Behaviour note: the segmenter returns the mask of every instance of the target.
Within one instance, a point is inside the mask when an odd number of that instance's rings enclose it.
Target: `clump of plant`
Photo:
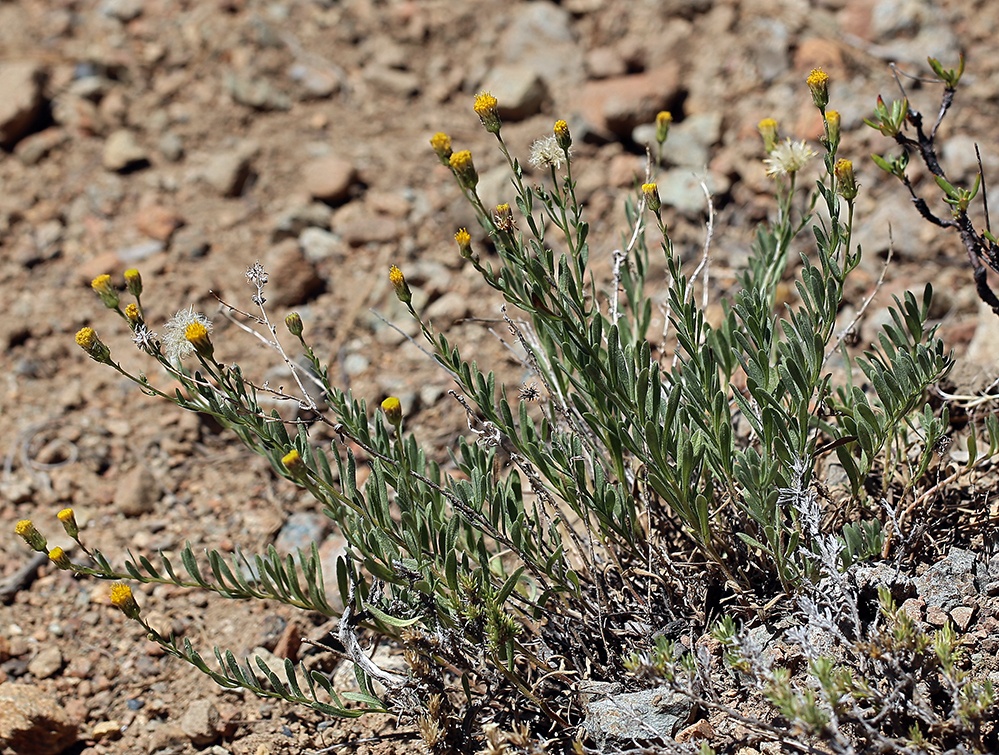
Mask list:
[[[306,660],[278,671],[216,647],[211,663],[186,639],[162,636],[149,626],[127,585],[115,586],[111,600],[167,650],[225,685],[300,703],[335,717],[391,708],[414,718],[431,752],[468,751],[534,736],[570,741],[579,723],[578,682],[620,679],[656,635],[704,629],[708,590],[746,616],[788,594],[810,595],[818,583],[889,546],[899,526],[877,503],[882,491],[901,484],[907,496],[923,478],[948,419],[927,405],[927,389],[949,370],[952,361],[928,321],[931,290],[895,300],[890,323],[862,355],[851,355],[837,322],[847,278],[862,255],[851,239],[858,186],[851,161],[839,158],[840,116],[828,107],[828,76],[816,69],[806,82],[825,125],[821,177],[811,189],[800,178],[816,154],[805,142],[779,138],[775,120],[760,122],[769,173],[776,181],[776,215],[756,231],[748,266],[718,325],[707,323],[709,245],[698,268],[688,272],[672,245],[655,179],[660,160],[654,158],[627,208],[628,228],[606,281],[594,274],[584,209],[576,194],[572,133],[564,120],[531,148],[534,183],[505,143],[495,97],[480,93],[473,108],[510,167],[510,202],[488,209],[480,199],[474,157],[439,132],[430,144],[473,208],[488,243],[476,249],[466,228],[455,233],[457,251],[505,301],[503,318],[533,380],[517,390],[480,368],[418,311],[403,271],[394,265],[388,276],[466,412],[469,433],[454,450],[450,475],[407,428],[399,400],[389,397],[377,408],[337,387],[294,313],[283,324],[308,367],[300,366],[266,308],[267,273],[257,263],[247,270],[255,312],[226,307],[283,356],[298,390],[285,394],[216,359],[208,317],[182,309],[158,336],[146,324],[140,275],[125,273],[133,301],[125,307],[107,275],[93,281],[103,303],[127,321],[137,347],[182,387],[171,394],[119,364],[92,328],[80,330],[76,341],[94,360],[115,369],[145,392],[215,418],[271,463],[275,473],[306,489],[345,536],[350,554],[336,564],[342,612],[325,596],[318,551],[223,556],[219,551],[141,554],[118,568],[85,543],[69,509],[58,516],[90,560],[78,564],[60,551],[49,553],[56,566],[103,579],[196,586],[231,599],[264,598],[339,619],[336,650],[355,666],[361,692],[340,692]],[[818,486],[816,462],[834,453],[848,480],[846,497],[828,505],[828,518],[805,516],[797,499]],[[381,670],[363,651],[371,632],[391,638],[403,649],[408,673]],[[260,396],[294,403],[304,418],[289,421],[262,408]],[[655,293],[666,288],[662,332],[652,332]],[[337,439],[326,448],[310,441],[310,427],[322,423]],[[778,286],[793,274],[795,302],[778,307]],[[28,521],[18,530],[37,551],[47,543]],[[656,155],[668,137],[671,115],[657,117]],[[304,388],[308,380],[322,385],[322,404]],[[365,484],[356,484],[360,464],[371,468]]]

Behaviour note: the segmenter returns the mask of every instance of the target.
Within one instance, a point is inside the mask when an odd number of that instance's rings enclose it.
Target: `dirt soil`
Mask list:
[[[932,281],[939,294],[934,311],[947,343],[962,356],[960,389],[972,389],[994,377],[999,321],[980,310],[959,239],[921,222],[898,185],[882,176],[867,156],[889,150],[887,140],[863,125],[879,94],[897,96],[888,61],[925,76],[927,53],[953,66],[964,51],[969,73],[940,135],[953,180],[974,178],[974,141],[993,180],[999,177],[999,8],[990,0],[743,0],[566,0],[560,4],[506,0],[150,0],[0,1],[0,270],[6,282],[0,324],[1,533],[30,518],[57,545],[68,545],[54,514],[73,506],[87,541],[120,566],[129,555],[207,548],[290,549],[317,539],[333,559],[341,541],[304,496],[225,432],[154,398],[89,359],[73,342],[77,329],[93,325],[125,367],[167,387],[168,382],[130,343],[128,330],[89,290],[92,277],[138,267],[146,284],[143,302],[153,331],[178,309],[192,306],[214,318],[218,361],[238,360],[255,379],[278,385],[288,378],[280,357],[221,316],[214,294],[249,309],[245,269],[259,259],[270,275],[269,307],[275,319],[299,310],[311,340],[341,383],[372,403],[400,395],[411,428],[441,462],[467,426],[446,375],[386,320],[414,334],[387,281],[389,264],[403,268],[430,320],[471,357],[519,382],[524,376],[504,345],[498,298],[458,256],[452,234],[467,225],[482,250],[486,244],[447,169],[438,164],[427,140],[441,129],[474,154],[487,204],[512,199],[497,150],[470,109],[475,92],[490,88],[506,108],[504,135],[525,163],[529,145],[565,117],[574,136],[579,191],[587,203],[595,270],[605,277],[624,228],[623,204],[644,169],[643,126],[662,108],[676,118],[662,185],[677,249],[694,268],[706,237],[701,177],[715,193],[710,282],[714,299],[731,293],[754,224],[774,208],[756,123],[775,116],[784,135],[817,140],[822,124],[802,82],[820,64],[832,77],[832,104],[843,116],[843,156],[854,158],[862,188],[858,233],[868,257],[851,284],[847,323],[881,275],[891,227],[895,246],[883,287],[857,326],[858,339],[869,342],[891,296]],[[287,705],[225,690],[162,652],[108,603],[109,585],[44,567],[0,612],[0,680],[32,686],[55,699],[79,728],[73,753],[225,753],[258,755],[309,752],[353,741],[355,752],[416,752],[413,727],[385,715],[332,723]],[[320,637],[328,626],[279,606],[221,601],[190,590],[161,586],[136,591],[144,612],[210,656],[214,644],[241,656],[258,647],[288,653],[288,636]],[[18,571],[32,556],[18,538],[0,536],[0,581]],[[197,715],[210,701],[221,716],[218,734],[198,736]],[[932,118],[940,90],[913,83],[913,103]]]

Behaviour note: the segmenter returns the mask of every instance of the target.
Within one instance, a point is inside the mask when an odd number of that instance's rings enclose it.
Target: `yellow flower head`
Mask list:
[[[455,235],[455,240],[459,247],[459,254],[465,259],[472,259],[474,255],[471,248],[471,237],[469,233],[465,228],[460,228]]]
[[[642,185],[642,192],[647,205],[651,212],[658,214],[661,208],[661,200],[658,191],[658,185],[655,183],[646,183]]]
[[[404,275],[396,265],[390,267],[389,278],[392,285],[399,300],[404,304],[409,304],[412,299],[412,294]]]
[[[143,289],[141,275],[137,269],[130,269],[125,271],[124,275],[127,287],[130,294],[138,298],[141,294]]]
[[[184,334],[185,338],[193,347],[195,352],[202,358],[209,361],[213,355],[214,348],[210,338],[210,332],[208,326],[200,321],[196,320],[191,322],[186,326]]]
[[[467,150],[463,150],[458,152],[454,152],[449,159],[449,164],[462,187],[469,190],[474,189],[478,181],[478,176],[473,163],[471,151]]]
[[[288,470],[294,478],[299,479],[304,478],[307,472],[307,465],[296,449],[291,449],[286,455],[282,457],[282,463]]]
[[[77,344],[86,351],[91,358],[100,363],[110,363],[110,349],[102,342],[97,334],[92,328],[84,327],[77,332],[76,337]]]
[[[446,133],[438,132],[430,139],[430,143],[434,151],[444,165],[448,165],[450,157],[453,153],[450,138]]]
[[[141,323],[142,321],[141,313],[136,303],[132,302],[126,306],[124,312],[129,321],[133,326]]]
[[[501,121],[497,109],[498,101],[490,92],[482,92],[476,96],[473,108],[483,125],[489,133],[497,134],[501,128]]]
[[[849,202],[856,198],[858,192],[858,188],[852,162],[846,159],[838,159],[834,168],[834,174],[838,183],[837,190],[840,195]]]
[[[47,542],[45,537],[37,531],[31,520],[21,520],[15,526],[15,534],[23,538],[28,546],[36,551],[43,552],[47,552]]]
[[[123,583],[116,583],[112,586],[110,599],[112,604],[123,612],[129,619],[138,619],[140,613],[140,609],[134,598],[131,588],[127,585]]]
[[[671,123],[673,119],[671,112],[667,111],[660,111],[656,117],[656,140],[660,145],[666,141]]]
[[[107,308],[112,309],[116,308],[120,304],[120,299],[112,284],[110,275],[105,274],[96,277],[91,284],[92,289],[97,293]]]
[[[554,124],[553,131],[559,147],[564,150],[568,150],[571,146],[572,142],[571,136],[567,122],[564,120],[559,120]]]
[[[67,508],[60,511],[57,515],[67,534],[74,539],[78,536],[79,528],[75,516],[75,511],[71,508]]]
[[[192,336],[206,338],[212,329],[211,321],[203,314],[196,312],[192,307],[178,311],[167,323],[164,328],[163,347],[163,353],[172,362],[179,362],[191,354],[197,351],[195,343],[188,336],[189,329],[194,325],[201,326],[190,331]]]
[[[400,400],[396,397],[387,397],[381,404],[386,420],[392,425],[397,427],[401,424],[402,418],[402,410]]]
[[[772,118],[765,118],[759,122],[758,129],[764,142],[765,151],[769,154],[773,152],[778,140],[778,124],[776,120]]]
[[[820,68],[814,68],[810,73],[805,82],[809,88],[814,103],[820,110],[824,110],[829,101],[829,95],[828,88],[829,76]]]
[[[58,569],[67,570],[72,568],[72,563],[69,557],[61,547],[56,547],[48,552],[49,558]]]

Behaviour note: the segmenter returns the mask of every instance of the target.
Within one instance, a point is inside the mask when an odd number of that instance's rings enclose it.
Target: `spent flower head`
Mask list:
[[[793,142],[789,137],[785,141],[778,143],[765,161],[767,165],[767,175],[771,177],[787,174],[792,175],[801,170],[816,153],[803,141]]]
[[[560,146],[557,136],[553,134],[537,140],[531,145],[529,161],[533,167],[540,169],[559,169],[563,162],[567,162],[567,151]]]
[[[176,363],[182,361],[197,350],[195,344],[188,336],[189,329],[193,326],[199,326],[190,331],[195,338],[207,338],[212,329],[212,322],[203,314],[195,311],[192,306],[177,312],[166,324],[164,328],[163,349],[165,356],[172,362]]]
[[[76,335],[76,341],[79,346],[84,349],[91,358],[100,363],[110,364],[110,350],[101,340],[94,329],[88,327],[84,327],[79,330]]]
[[[110,309],[114,309],[118,307],[120,300],[119,296],[112,284],[110,275],[105,274],[95,277],[91,283],[91,287],[98,295],[106,307]]]
[[[151,353],[156,352],[157,338],[157,333],[153,332],[143,323],[138,323],[134,329],[132,339],[133,343],[141,350]]]
[[[498,134],[501,128],[502,123],[498,113],[498,101],[490,92],[481,92],[476,96],[473,108],[483,125],[489,133]]]

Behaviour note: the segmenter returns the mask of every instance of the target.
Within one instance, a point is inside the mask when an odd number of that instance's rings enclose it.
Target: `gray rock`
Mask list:
[[[170,162],[177,162],[182,158],[184,153],[183,142],[181,138],[176,132],[169,131],[162,134],[157,141],[157,148],[166,160]]]
[[[312,202],[310,203],[293,206],[278,216],[271,234],[271,243],[277,243],[289,238],[298,238],[308,228],[329,229],[333,212],[332,208],[322,202]]]
[[[710,149],[719,142],[721,135],[722,114],[717,111],[692,115],[680,123],[671,126],[667,140],[663,146],[663,160],[675,166],[687,166],[697,169],[706,167],[710,159]],[[656,127],[654,123],[647,123],[635,128],[632,135],[633,140],[639,144],[655,144]]]
[[[205,256],[210,248],[210,243],[204,231],[196,226],[186,226],[179,229],[174,235],[171,242],[171,250],[178,256],[185,259],[198,259]]]
[[[301,86],[303,91],[302,99],[326,99],[337,93],[341,84],[333,72],[316,68],[302,64],[296,63],[290,68],[288,73],[290,78]]]
[[[104,0],[100,6],[100,13],[106,17],[116,19],[124,23],[133,20],[143,13],[144,0]]]
[[[62,668],[64,661],[60,649],[54,645],[49,645],[44,647],[29,661],[27,669],[36,679],[46,679],[52,677]]]
[[[202,698],[192,701],[180,721],[180,727],[187,738],[196,746],[205,746],[214,743],[219,737],[218,725],[220,718],[219,713],[211,700]]]
[[[780,19],[757,17],[751,23],[747,37],[750,41],[750,55],[763,82],[770,83],[790,68],[789,39],[789,29]]]
[[[306,191],[314,198],[327,202],[335,203],[344,201],[348,196],[349,190],[356,177],[356,171],[352,163],[348,161],[333,155],[328,155],[311,160],[302,169],[303,179]]]
[[[663,205],[671,206],[690,218],[697,218],[707,210],[707,201],[701,183],[703,179],[713,197],[729,191],[731,181],[725,176],[713,171],[693,170],[688,167],[670,169],[663,173],[658,182],[660,197]]]
[[[173,755],[186,747],[188,739],[181,727],[176,724],[168,722],[160,722],[155,720],[150,722],[146,751],[150,755]]]
[[[610,47],[597,47],[586,53],[585,62],[589,77],[595,79],[601,79],[624,75],[627,71],[626,63],[616,50]]]
[[[239,196],[243,191],[252,172],[252,161],[256,153],[256,144],[247,144],[238,148],[221,153],[211,158],[205,167],[203,174],[205,181],[215,189],[221,196],[228,197]]]
[[[235,101],[240,104],[262,111],[285,111],[291,109],[292,101],[288,95],[274,88],[268,80],[234,75],[230,75],[226,82],[228,90]]]
[[[540,75],[529,67],[518,65],[502,65],[493,69],[483,85],[483,89],[490,92],[498,101],[497,110],[501,118],[510,121],[522,120],[540,112],[548,94],[546,86]]]
[[[325,230],[315,227],[309,227],[304,230],[299,238],[299,244],[307,260],[313,263],[336,256],[343,251],[343,243],[339,237]]]
[[[563,79],[580,80],[584,71],[582,46],[576,44],[569,12],[551,2],[543,1],[515,5],[509,23],[495,49],[503,51],[506,63],[519,65],[535,72],[550,84]]]
[[[602,699],[592,700],[584,703],[586,719],[584,725],[588,733],[602,746],[609,744],[627,744],[637,740],[669,739],[683,726],[689,722],[694,704],[684,696],[665,687],[636,692],[614,695]]]
[[[57,127],[51,127],[40,132],[26,136],[17,143],[14,152],[25,165],[35,165],[51,151],[67,141],[69,137],[64,129]]]
[[[925,65],[927,56],[943,61],[956,61],[961,47],[944,12],[934,0],[880,0],[871,9],[871,32],[874,40],[881,43],[876,52],[880,57],[906,63]]]
[[[469,297],[455,291],[449,291],[432,303],[424,312],[425,319],[433,322],[438,330],[445,329],[456,322],[468,316],[469,312]]]
[[[0,741],[18,755],[57,755],[77,740],[77,730],[65,708],[55,699],[34,686],[5,682],[0,685]]]
[[[140,464],[127,473],[119,482],[114,495],[114,504],[118,510],[126,516],[133,517],[153,512],[162,495],[162,489],[152,474],[145,466]]]
[[[10,148],[23,136],[38,114],[43,102],[42,88],[45,78],[45,71],[40,64],[30,61],[0,62],[0,147]]]
[[[322,513],[308,512],[295,512],[289,516],[276,538],[274,545],[278,552],[282,554],[296,554],[299,549],[308,552],[311,548],[313,543],[318,543],[323,540],[331,525],[331,520]]]
[[[120,129],[109,135],[105,142],[102,157],[102,164],[108,171],[119,172],[140,167],[148,163],[148,153],[138,142],[134,133],[126,129]]]
[[[976,564],[977,557],[974,553],[953,546],[946,557],[914,580],[920,597],[925,600],[927,607],[939,607],[943,612],[948,612],[963,604],[965,598],[977,595],[977,589],[975,584]]]

